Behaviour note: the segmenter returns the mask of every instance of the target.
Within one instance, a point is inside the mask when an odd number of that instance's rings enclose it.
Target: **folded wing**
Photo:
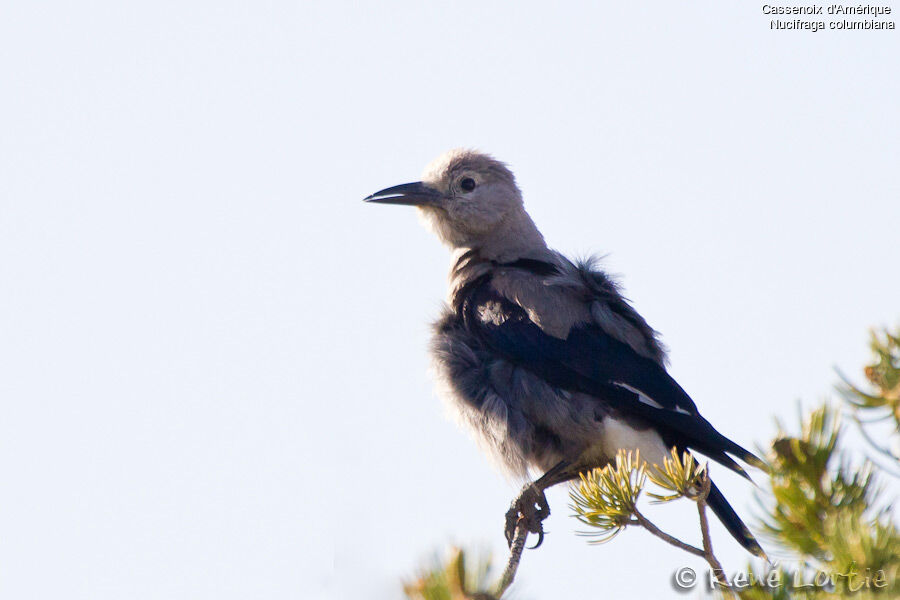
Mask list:
[[[486,276],[472,283],[460,308],[466,328],[491,350],[509,361],[533,372],[555,387],[585,393],[621,412],[638,417],[654,427],[662,436],[666,443],[681,449],[691,448],[745,476],[746,472],[735,462],[734,457],[756,466],[762,466],[762,461],[745,449],[716,431],[709,422],[700,415],[695,404],[659,362],[638,354],[631,346],[609,335],[598,325],[591,323],[574,325],[565,339],[547,334],[530,318],[528,313],[520,304],[498,292],[491,284],[490,277]]]

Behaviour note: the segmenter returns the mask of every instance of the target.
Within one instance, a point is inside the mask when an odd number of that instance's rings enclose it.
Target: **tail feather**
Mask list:
[[[764,471],[768,471],[767,464],[754,454],[725,436],[716,430],[704,419],[705,424],[709,427],[702,438],[698,441],[702,444],[712,448],[720,454],[725,452],[751,465]],[[746,473],[742,473],[729,465],[725,465],[747,477]]]
[[[737,473],[749,481],[754,482],[748,474],[737,462],[724,452],[713,449],[707,446],[697,445],[693,445],[692,448],[707,456],[709,458]]]
[[[667,441],[680,449],[691,448],[701,453],[752,481],[746,471],[734,461],[734,457],[752,466],[768,472],[769,468],[759,457],[717,431],[710,423],[697,414],[692,422],[674,432],[668,432]]]
[[[767,555],[749,530],[714,483],[711,482],[710,491],[706,502],[728,531],[741,546],[754,555],[768,560]]]

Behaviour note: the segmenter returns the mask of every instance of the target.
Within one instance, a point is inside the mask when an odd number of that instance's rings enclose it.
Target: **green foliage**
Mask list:
[[[632,522],[638,499],[646,482],[647,476],[645,465],[640,459],[639,452],[632,453],[623,450],[618,453],[614,464],[580,475],[580,481],[570,492],[573,509],[578,520],[596,530],[585,534],[594,537],[591,543],[605,543],[612,539]]]
[[[722,566],[712,551],[706,507],[706,501],[711,484],[706,467],[698,465],[687,451],[682,456],[673,448],[670,456],[664,458],[664,464],[648,467],[636,451],[633,457],[630,451],[619,450],[614,463],[581,476],[580,483],[570,491],[576,518],[598,531],[584,533],[598,538],[595,542],[607,542],[629,525],[637,525],[669,544],[707,561],[716,579],[723,584],[728,583]],[[703,544],[702,548],[692,546],[663,531],[638,510],[638,500],[648,478],[667,493],[647,493],[658,502],[669,502],[684,497],[696,502]]]
[[[873,462],[861,458],[844,447],[845,430],[837,408],[825,403],[802,419],[799,432],[791,435],[781,432],[768,451],[771,473],[762,524],[772,541],[797,558],[795,569],[781,568],[787,586],[771,587],[759,584],[741,592],[741,598],[757,600],[790,597],[817,599],[848,597],[864,599],[870,597],[897,598],[900,594],[900,533],[892,517],[890,502],[885,499],[885,488],[880,482],[884,475]],[[900,379],[900,338],[886,333],[883,340],[873,333],[872,347],[876,361],[864,370],[875,391],[868,393],[847,384],[842,391],[854,419],[858,411],[871,412],[880,411],[880,419],[893,419],[896,429],[900,430],[897,409],[898,383]],[[814,581],[818,573],[821,581],[830,579],[825,586],[807,585]],[[758,575],[764,579],[772,570],[765,569]]]
[[[876,439],[880,436],[870,434],[867,426],[876,423],[892,423],[895,436],[900,430],[900,336],[884,331],[881,335],[872,331],[870,346],[875,358],[874,362],[865,368],[864,375],[871,388],[868,392],[853,385],[843,376],[844,382],[839,389],[850,411],[851,417],[859,427],[860,431],[871,447],[877,451],[881,457],[886,457],[895,463],[900,461],[900,448],[890,449]]]
[[[685,451],[680,457],[676,448],[671,448],[671,458],[665,458],[663,466],[654,465],[648,474],[649,479],[659,487],[673,493],[667,494],[661,494],[648,492],[649,496],[654,498],[658,502],[668,502],[683,497],[687,497],[691,499],[696,499],[702,488],[701,484],[707,473],[706,465],[699,464],[689,452]]]
[[[435,565],[419,574],[415,579],[404,582],[404,592],[409,600],[495,600],[492,589],[488,582],[491,563],[489,558],[471,560],[462,549],[454,548],[446,562],[435,561]]]
[[[581,475],[580,480],[570,491],[573,509],[578,520],[596,530],[584,533],[595,538],[592,543],[604,543],[609,541],[629,525],[643,525],[637,504],[648,479],[665,493],[647,492],[658,503],[668,502],[684,497],[695,500],[700,498],[707,467],[698,463],[688,451],[680,455],[673,447],[670,457],[666,457],[662,466],[654,464],[650,466],[640,458],[639,452],[620,450],[614,463]]]
[[[853,386],[848,384],[849,392],[844,398],[854,406],[864,411],[881,412],[887,412],[886,416],[892,417],[900,429],[900,336],[885,331],[881,335],[872,331],[870,346],[875,358],[875,362],[864,369],[865,376],[869,383],[875,390],[871,393],[867,393]]]
[[[837,521],[844,514],[860,515],[873,499],[872,474],[871,465],[866,464],[859,470],[854,469],[845,461],[841,461],[837,446],[841,431],[839,414],[832,408],[826,405],[814,411],[803,421],[801,434],[797,436],[782,435],[773,442],[769,458],[772,470],[770,481],[771,494],[775,501],[771,513],[763,521],[765,528],[778,542],[802,554],[821,560],[826,560]],[[829,463],[838,465],[829,473]],[[823,526],[828,522],[830,530]]]

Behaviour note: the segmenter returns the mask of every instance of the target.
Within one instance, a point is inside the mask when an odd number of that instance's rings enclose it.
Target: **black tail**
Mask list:
[[[715,430],[709,422],[699,417],[700,421],[706,426],[701,436],[685,445],[694,449],[750,480],[749,476],[744,469],[733,460],[727,453],[747,463],[764,471],[768,471],[769,467],[760,458]]]
[[[714,483],[711,482],[710,491],[706,501],[708,505],[733,537],[750,553],[768,560],[765,553],[755,538],[728,502]]]

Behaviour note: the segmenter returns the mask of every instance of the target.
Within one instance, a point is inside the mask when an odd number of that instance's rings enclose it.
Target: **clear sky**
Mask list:
[[[622,275],[628,296],[671,346],[672,372],[718,429],[749,447],[773,436],[775,414],[792,421],[800,398],[809,404],[831,393],[835,366],[855,375],[867,357],[867,327],[900,322],[900,280],[896,276],[900,214],[900,38],[898,32],[770,31],[759,2],[583,2],[552,6],[545,2],[329,2],[5,3],[0,20],[0,597],[112,599],[400,598],[399,579],[451,542],[492,549],[503,559],[502,517],[517,488],[491,469],[469,438],[444,416],[427,371],[428,324],[444,299],[448,254],[407,209],[364,205],[360,198],[388,185],[416,180],[424,164],[446,149],[463,145],[491,152],[514,168],[531,213],[553,247],[570,254],[605,253],[607,268]],[[639,531],[627,531],[608,546],[591,547],[576,535],[564,490],[556,490],[545,545],[524,555],[519,584],[520,598],[670,597],[673,569],[698,562]],[[722,487],[742,515],[753,515],[752,487],[716,469]],[[652,513],[665,528],[689,538],[697,533],[691,512]],[[742,568],[746,556],[717,525],[714,542],[727,568]]]

